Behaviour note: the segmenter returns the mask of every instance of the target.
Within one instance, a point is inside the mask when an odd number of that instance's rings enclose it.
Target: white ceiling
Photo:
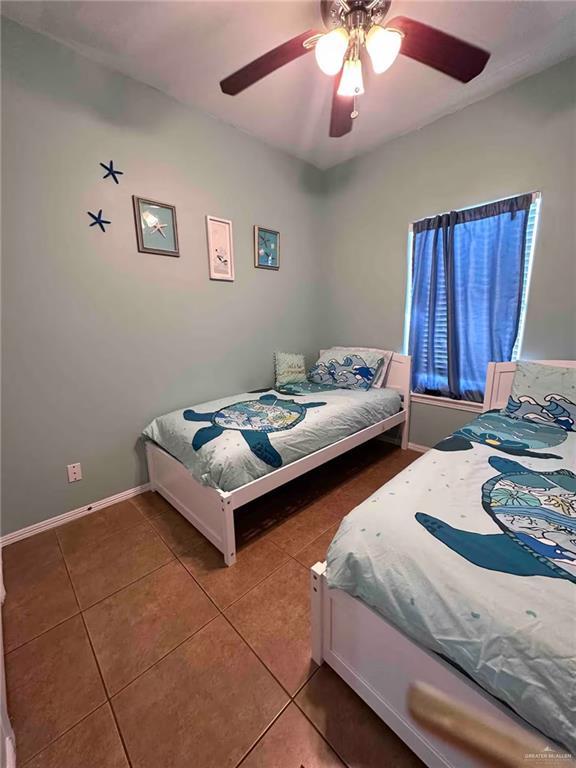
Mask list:
[[[302,57],[235,97],[221,94],[218,81],[271,48],[309,28],[320,28],[319,0],[283,1],[208,0],[188,2],[158,1],[64,2],[2,2],[2,12],[17,22],[55,38],[95,60],[164,91],[184,103],[195,106],[321,168],[331,167],[398,135],[409,132],[576,53],[576,3],[571,0],[394,0],[388,17],[408,15],[486,48],[493,54],[483,74],[466,86],[401,55],[390,70],[377,77],[366,74],[367,92],[359,101],[359,116],[350,135],[336,139],[328,138],[331,81],[318,70],[313,54]]]

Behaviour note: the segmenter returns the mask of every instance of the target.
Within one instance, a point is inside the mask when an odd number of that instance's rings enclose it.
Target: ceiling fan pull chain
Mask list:
[[[357,97],[353,95],[353,108],[350,116],[352,119],[356,119],[359,115],[359,113],[357,109]]]

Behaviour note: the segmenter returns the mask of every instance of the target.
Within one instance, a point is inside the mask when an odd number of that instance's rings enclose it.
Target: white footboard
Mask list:
[[[231,565],[235,562],[236,552],[233,505],[228,494],[193,481],[190,474],[183,465],[155,444],[148,441],[146,447],[148,468],[152,490],[157,491],[171,504],[199,531],[223,553],[226,564]]]
[[[311,570],[312,636],[312,657],[317,664],[328,663],[429,768],[480,768],[485,765],[443,742],[421,728],[408,712],[407,695],[410,685],[417,681],[428,683],[443,692],[501,722],[535,733],[530,727],[473,682],[435,654],[423,649],[392,626],[385,619],[359,600],[338,589],[329,590],[325,575],[326,563],[317,563]],[[547,742],[554,751],[559,747],[552,742]]]

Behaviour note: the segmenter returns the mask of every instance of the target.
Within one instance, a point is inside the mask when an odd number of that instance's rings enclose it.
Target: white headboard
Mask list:
[[[394,352],[385,378],[380,387],[387,387],[398,391],[403,397],[404,407],[407,408],[410,400],[411,382],[411,375],[412,361],[411,356]]]
[[[516,368],[516,362],[509,362],[493,363],[488,363],[483,411],[504,408],[511,392],[514,375]],[[563,367],[576,368],[576,361],[564,360],[537,360],[532,362],[537,362],[546,365]]]

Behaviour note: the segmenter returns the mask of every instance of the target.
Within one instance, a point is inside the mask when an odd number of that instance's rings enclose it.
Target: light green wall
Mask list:
[[[320,172],[214,119],[184,107],[155,90],[99,66],[52,41],[4,20],[2,41],[3,107],[3,484],[2,530],[6,533],[135,486],[147,479],[136,443],[140,430],[158,413],[218,396],[271,384],[274,349],[315,352],[322,343],[321,312],[316,293],[319,278],[317,213]],[[137,253],[131,199],[133,193],[176,205],[181,251],[181,259]],[[236,280],[233,284],[209,282],[204,214],[228,217],[234,224]],[[253,268],[253,224],[279,229],[283,238],[279,273]],[[120,186],[102,178],[99,162],[113,160],[124,173]],[[102,209],[112,223],[106,235],[90,226],[86,211]],[[68,485],[65,466],[78,460],[83,464],[84,480]]]
[[[407,225],[428,214],[538,188],[544,193],[543,214],[524,349],[527,356],[574,357],[574,143],[573,62],[566,63],[324,174],[148,87],[99,66],[50,40],[3,20],[3,94],[3,444],[2,533],[10,532],[139,484],[147,479],[137,440],[141,428],[158,413],[221,395],[268,385],[272,380],[273,349],[304,350],[309,356],[325,345],[356,343],[401,348],[403,330]],[[176,204],[182,257],[178,259],[137,253],[131,205],[132,193]],[[237,282],[227,285],[208,281],[204,215],[208,213],[233,219]],[[470,418],[468,413],[416,405],[410,437],[414,443],[431,444]],[[281,270],[277,273],[253,268],[252,225],[258,222],[282,232]],[[100,178],[99,162],[112,159],[125,174],[119,187]],[[106,235],[90,227],[86,211],[101,208],[112,223]],[[64,466],[77,461],[83,464],[84,480],[69,486]]]
[[[326,343],[377,345],[402,350],[405,301],[407,235],[409,223],[429,215],[534,190],[541,190],[543,198],[522,355],[529,358],[574,358],[576,354],[576,165],[576,59],[572,59],[469,107],[329,171],[326,180],[329,193],[325,214],[329,232],[324,246],[330,259],[326,290],[327,317],[330,333]],[[420,404],[414,408],[410,441],[431,446],[454,428],[470,420],[470,413]]]

